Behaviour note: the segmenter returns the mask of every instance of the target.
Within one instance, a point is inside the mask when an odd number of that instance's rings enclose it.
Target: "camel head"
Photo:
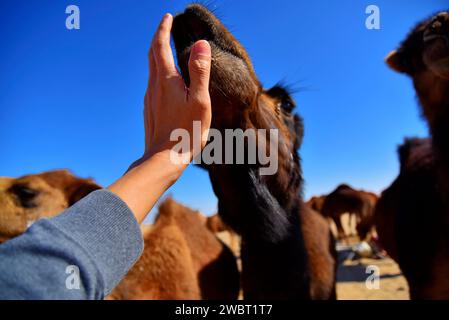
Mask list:
[[[185,11],[175,17],[172,32],[177,54],[180,70],[188,86],[189,83],[188,62],[191,47],[197,40],[204,39],[210,43],[212,51],[212,61],[210,87],[210,92],[212,104],[212,127],[219,130],[232,129],[278,129],[278,136],[279,145],[278,149],[279,161],[278,173],[287,184],[291,176],[297,177],[299,173],[297,150],[302,142],[303,132],[303,126],[302,119],[293,113],[295,104],[288,90],[279,85],[265,91],[258,79],[248,54],[242,45],[208,9],[198,4],[187,6]]]
[[[25,232],[28,227],[34,222],[39,219],[53,217],[76,202],[89,193],[100,188],[96,183],[88,179],[77,178],[67,171],[63,170],[45,172],[40,174],[29,175],[18,178],[0,177],[0,243],[8,240]]]
[[[430,124],[432,126],[437,119],[442,106],[449,104],[449,12],[440,12],[440,13],[420,23],[416,26],[402,43],[399,48],[388,55],[386,59],[387,64],[394,70],[411,76],[421,103],[424,109],[424,113]]]
[[[172,34],[176,49],[178,64],[182,75],[188,86],[189,82],[188,62],[191,48],[197,40],[206,40],[211,44],[212,56],[211,75],[209,88],[212,105],[212,128],[222,132],[228,129],[240,129],[244,131],[251,129],[277,130],[277,167],[273,175],[259,176],[253,168],[263,166],[258,162],[253,165],[246,162],[241,166],[223,164],[206,166],[209,172],[215,192],[223,205],[233,203],[233,208],[219,208],[221,214],[225,211],[234,214],[246,206],[247,211],[275,211],[274,207],[290,208],[300,195],[301,175],[299,156],[297,150],[301,146],[303,135],[303,120],[293,112],[295,103],[292,97],[284,87],[277,85],[270,89],[264,89],[256,74],[252,63],[246,50],[218,19],[215,15],[203,6],[195,3],[187,7],[184,12],[176,16],[173,23]],[[265,148],[270,145],[271,138],[268,134],[264,137],[257,137],[257,148]],[[251,224],[249,217],[246,222],[234,223],[226,214],[225,222],[233,227]],[[259,207],[250,209],[244,202],[251,202],[250,198],[258,198]],[[255,191],[244,200],[243,194],[249,190]],[[280,225],[287,224],[272,221],[267,224]],[[268,203],[261,206],[260,198]],[[234,173],[229,174],[228,168]],[[241,197],[241,201],[236,198]]]
[[[325,196],[313,196],[307,203],[308,206],[312,209],[316,211],[321,213],[323,205],[325,200]]]

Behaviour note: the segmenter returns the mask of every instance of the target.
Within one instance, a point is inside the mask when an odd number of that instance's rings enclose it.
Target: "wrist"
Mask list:
[[[136,160],[136,165],[146,171],[154,173],[166,179],[168,185],[170,186],[177,181],[183,172],[187,167],[189,163],[174,161],[171,157],[171,152],[170,148],[165,150],[153,153],[149,153],[145,154],[137,161]],[[157,170],[157,172],[153,171]]]
[[[145,155],[134,163],[130,168],[125,175],[109,186],[109,190],[119,196],[128,206],[133,212],[136,218],[139,223],[143,221],[145,217],[150,211],[157,201],[168,188],[175,183],[187,166],[187,164],[179,165],[170,160],[170,150],[156,153],[150,156]]]

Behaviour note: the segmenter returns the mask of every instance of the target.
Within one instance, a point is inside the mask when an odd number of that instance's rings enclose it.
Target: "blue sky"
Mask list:
[[[142,102],[147,80],[147,51],[154,31],[163,13],[182,11],[188,1],[171,1],[79,0],[65,1],[43,0],[4,0],[0,5],[0,176],[17,176],[58,168],[70,168],[76,175],[93,177],[105,187],[123,173],[131,162],[141,155],[143,148]],[[244,1],[212,1],[211,6],[247,49],[253,60],[257,74],[267,88],[281,80],[301,89],[294,94],[298,111],[305,120],[305,140],[300,152],[303,159],[306,197],[328,192],[341,182],[378,192],[390,184],[399,171],[395,147],[407,136],[426,136],[427,129],[420,116],[411,82],[408,78],[390,71],[384,64],[383,57],[400,42],[415,23],[433,13],[447,8],[444,0],[390,0]],[[177,200],[210,215],[216,210],[216,201],[206,172],[190,166],[183,176],[169,191]],[[371,4],[379,5],[381,12],[381,30],[366,30],[365,25],[365,8]],[[65,27],[65,8],[71,4],[79,5],[81,13],[81,29],[68,31]]]

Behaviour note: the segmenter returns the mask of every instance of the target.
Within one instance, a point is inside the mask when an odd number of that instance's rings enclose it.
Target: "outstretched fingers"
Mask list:
[[[176,69],[172,51],[170,44],[170,33],[173,21],[173,18],[171,14],[166,14],[163,18],[156,32],[152,42],[152,46],[150,52],[150,59],[151,57],[151,50],[153,53],[154,63],[157,70],[157,76],[167,78],[178,75],[177,69]],[[151,58],[150,60],[150,69],[151,67]]]

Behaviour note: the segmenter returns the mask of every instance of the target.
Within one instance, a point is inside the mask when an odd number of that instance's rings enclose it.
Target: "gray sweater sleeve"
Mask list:
[[[0,245],[0,299],[103,299],[119,282],[140,256],[143,249],[143,242],[140,228],[131,211],[119,197],[106,190],[100,190],[92,193],[55,218],[39,220],[24,234]]]

